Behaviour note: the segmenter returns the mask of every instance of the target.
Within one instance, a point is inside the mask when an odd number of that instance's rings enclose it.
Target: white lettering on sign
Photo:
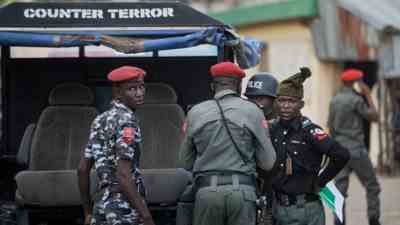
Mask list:
[[[251,88],[262,89],[263,87],[263,82],[261,81],[248,81],[248,87]]]
[[[49,9],[41,8],[35,9],[29,8],[24,10],[24,17],[27,18],[64,18],[68,19],[72,18],[77,19],[103,19],[103,11],[100,9]]]
[[[24,12],[24,17],[27,18],[33,18],[34,16],[34,10],[32,9],[25,9]]]
[[[118,9],[108,9],[108,13],[110,14],[111,19],[115,19],[116,18],[116,14],[118,11]]]
[[[151,11],[151,15],[153,18],[157,18],[162,16],[162,12],[163,13],[161,9],[157,8],[156,8],[152,10]]]
[[[59,13],[59,18],[71,18],[71,13],[69,11],[62,9],[61,9]]]
[[[109,9],[106,11],[110,14],[110,18],[115,19],[123,19],[144,18],[163,18],[174,17],[174,9],[172,8],[144,8],[140,9]]]
[[[54,9],[46,8],[28,8],[24,10],[24,17],[32,19],[38,18],[43,19],[48,18],[83,19],[104,19],[105,14],[102,9],[80,9],[76,8],[72,9],[52,8]],[[111,19],[124,19],[147,18],[165,18],[174,17],[174,8],[142,8],[140,9],[107,9],[106,12]]]

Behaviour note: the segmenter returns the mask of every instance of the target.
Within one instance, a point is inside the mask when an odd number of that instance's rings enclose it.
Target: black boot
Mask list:
[[[369,221],[369,225],[380,225],[379,219],[377,218],[370,218]]]

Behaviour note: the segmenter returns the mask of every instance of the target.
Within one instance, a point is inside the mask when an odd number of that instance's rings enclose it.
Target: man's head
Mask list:
[[[111,71],[108,75],[108,79],[113,82],[113,98],[120,101],[131,109],[135,109],[138,105],[143,104],[145,94],[144,77],[147,73],[145,71],[137,67],[127,66],[123,66],[118,68]]]
[[[341,75],[341,79],[343,83],[344,86],[349,87],[353,87],[353,84],[361,80],[363,76],[363,72],[361,70],[353,69],[346,69]]]
[[[263,109],[265,116],[271,113],[274,101],[277,95],[278,81],[271,74],[265,73],[257,73],[248,81],[246,89],[245,96],[259,105],[259,107]]]
[[[227,89],[235,91],[239,93],[241,89],[241,83],[242,79],[245,75],[245,72],[237,65],[231,62],[222,62],[224,63],[219,63],[212,66],[210,70],[211,74],[213,77],[212,90],[213,88],[215,93],[216,93],[223,90],[227,90]]]
[[[300,115],[300,110],[304,107],[304,103],[303,98],[304,94],[303,83],[307,78],[311,76],[311,72],[307,67],[301,68],[301,72],[295,74],[287,79],[282,81],[279,86],[277,95],[276,104],[278,109],[279,117],[283,120],[290,120]]]

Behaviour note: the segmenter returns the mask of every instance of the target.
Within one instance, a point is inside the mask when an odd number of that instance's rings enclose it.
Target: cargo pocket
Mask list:
[[[256,216],[256,203],[257,197],[255,191],[246,190],[242,190],[243,197],[244,201],[244,204],[242,210],[242,214],[241,219],[245,220],[247,224],[255,224]]]
[[[245,201],[254,203],[255,205],[257,198],[255,191],[246,190],[242,190],[243,194],[243,197]]]

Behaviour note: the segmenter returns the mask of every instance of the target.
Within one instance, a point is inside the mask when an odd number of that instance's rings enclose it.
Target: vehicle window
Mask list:
[[[149,52],[130,54],[125,54],[114,50],[114,49],[104,46],[85,46],[85,57],[90,57],[88,58],[95,57],[117,57],[115,58],[122,57],[151,57],[153,56],[153,52]]]
[[[17,46],[15,47],[11,47],[10,50],[10,54],[11,58],[75,58],[79,57],[79,48],[77,47],[54,48],[46,47],[21,47]]]
[[[189,56],[217,56],[218,54],[218,49],[216,46],[207,44],[197,46],[188,48],[179,49],[167,50],[163,50],[159,51],[159,56],[162,57],[170,57]]]

